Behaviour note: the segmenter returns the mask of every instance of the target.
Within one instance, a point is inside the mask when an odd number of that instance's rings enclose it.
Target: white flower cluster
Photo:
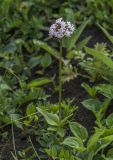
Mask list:
[[[69,22],[65,22],[62,18],[60,18],[56,20],[54,24],[52,24],[49,31],[49,35],[52,37],[61,38],[66,37],[70,37],[74,31],[75,30],[74,25]]]

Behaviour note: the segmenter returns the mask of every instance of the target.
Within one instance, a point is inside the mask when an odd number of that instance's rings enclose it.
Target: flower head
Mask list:
[[[56,20],[55,23],[50,26],[49,35],[52,37],[61,38],[66,37],[70,37],[74,31],[75,29],[73,24],[70,23],[72,22],[66,22],[61,18],[60,18]]]

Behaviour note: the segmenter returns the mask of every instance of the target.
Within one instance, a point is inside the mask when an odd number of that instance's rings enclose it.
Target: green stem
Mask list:
[[[17,160],[18,160],[17,154],[16,151],[15,139],[14,134],[13,121],[12,123],[12,135],[13,143],[14,155],[16,159]]]
[[[29,140],[31,144],[35,154],[37,156],[38,160],[41,160],[34,146],[30,137],[29,136]]]
[[[59,117],[61,120],[61,108],[62,94],[62,39],[60,42],[60,49],[59,62]]]
[[[103,126],[99,117],[97,115],[96,120],[96,124],[97,124],[99,128],[103,128]]]

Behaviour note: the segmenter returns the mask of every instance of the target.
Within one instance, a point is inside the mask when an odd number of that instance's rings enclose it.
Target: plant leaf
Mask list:
[[[89,100],[84,100],[82,103],[84,106],[85,107],[89,110],[93,112],[95,115],[98,111],[99,112],[100,109],[102,104],[101,103],[99,100],[95,99],[87,99]]]
[[[97,91],[106,97],[110,99],[113,99],[113,85],[109,84],[101,84],[97,86],[96,87]]]
[[[53,81],[52,80],[47,78],[38,78],[40,79],[36,79],[30,82],[28,85],[29,88],[34,87],[38,87],[49,83]]]
[[[29,104],[27,107],[26,112],[27,116],[31,115],[36,112],[36,108],[33,104]]]
[[[57,114],[50,113],[46,111],[44,111],[41,109],[37,107],[37,110],[40,111],[38,112],[42,114],[49,125],[55,126],[59,126],[59,118]]]
[[[108,158],[113,158],[113,148],[112,148],[108,150],[107,155]]]
[[[91,55],[96,58],[102,62],[110,68],[113,69],[113,61],[104,54],[101,52],[94,49],[93,49],[86,47],[85,48],[86,53],[90,54]]]
[[[58,53],[55,49],[51,47],[47,44],[46,43],[41,41],[33,40],[33,43],[39,47],[43,49],[53,56],[57,58],[59,58],[59,54]]]
[[[79,137],[80,138],[84,141],[87,139],[88,135],[88,133],[86,129],[80,124],[76,122],[72,122],[71,121],[70,126],[71,131],[75,137]]]
[[[106,120],[106,125],[110,128],[112,128],[113,126],[113,113],[109,115]]]
[[[41,66],[45,68],[51,65],[52,61],[52,60],[51,56],[47,53],[43,56],[42,55],[41,62]]]
[[[83,144],[81,140],[79,138],[75,137],[67,137],[63,142],[63,144],[75,149],[75,150],[82,151],[85,149]]]

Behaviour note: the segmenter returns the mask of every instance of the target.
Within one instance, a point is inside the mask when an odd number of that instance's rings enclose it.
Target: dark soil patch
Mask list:
[[[80,77],[79,78],[72,81],[64,85],[65,89],[64,95],[65,93],[65,98],[75,98],[74,103],[74,104],[78,106],[78,110],[76,111],[75,112],[75,121],[79,122],[81,124],[85,127],[86,127],[90,135],[92,131],[94,126],[94,121],[95,119],[92,113],[85,108],[83,106],[81,103],[87,96],[87,94],[83,88],[82,89],[81,84],[85,81],[87,80],[85,79],[84,79]]]
[[[92,37],[89,42],[87,46],[90,47],[94,47],[94,46],[97,42],[100,43],[106,43],[109,48],[111,49],[113,47],[113,43],[112,45],[111,43],[107,38],[100,28],[98,26],[92,25],[94,26],[87,27],[83,32],[80,37],[80,41],[81,40],[89,36],[93,36]]]
[[[0,157],[0,160],[13,160],[11,153],[11,152],[14,153],[13,142],[11,127],[9,126],[5,128],[8,128],[3,131],[5,132],[6,130],[9,134],[9,135],[5,141],[2,139],[0,139],[0,151],[2,151],[0,155],[3,157]],[[27,139],[27,137],[28,136],[24,135],[24,133],[15,127],[14,128],[14,136],[16,149],[17,151],[21,151],[29,146]]]

